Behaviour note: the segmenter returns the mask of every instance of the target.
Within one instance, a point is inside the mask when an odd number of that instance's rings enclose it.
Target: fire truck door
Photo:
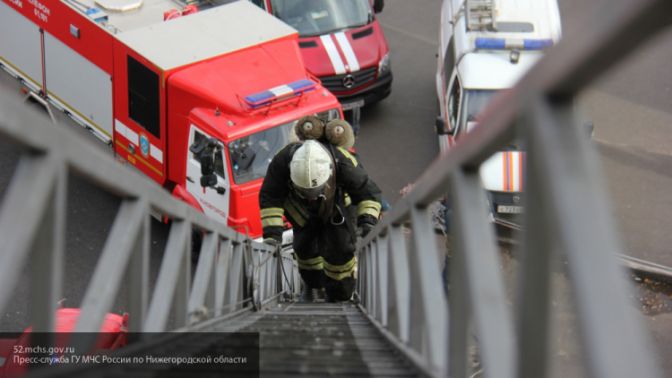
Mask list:
[[[164,184],[167,159],[163,159],[166,149],[167,131],[165,126],[162,81],[162,72],[155,67],[127,53],[120,48],[115,59],[114,92],[115,104],[114,141],[115,151],[117,155],[160,184]]]
[[[206,215],[217,219],[226,224],[228,219],[230,191],[230,184],[226,174],[227,172],[227,163],[223,145],[220,141],[219,147],[214,150],[214,167],[217,183],[214,187],[201,187],[201,164],[196,155],[190,152],[188,154],[186,172],[186,185],[187,191],[193,195],[202,207]],[[193,124],[190,129],[189,138],[189,147],[198,142],[204,138],[212,138],[211,136],[199,129]]]

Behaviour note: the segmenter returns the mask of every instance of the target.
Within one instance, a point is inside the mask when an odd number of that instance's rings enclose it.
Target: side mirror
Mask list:
[[[212,175],[214,172],[214,160],[212,155],[205,154],[201,154],[203,155],[199,156],[199,160],[201,167],[201,174],[204,176]]]
[[[217,185],[217,179],[216,174],[212,173],[210,174],[204,174],[201,176],[200,183],[202,187],[213,187]]]
[[[441,116],[437,116],[435,122],[435,129],[437,134],[440,135],[447,135],[445,134],[451,135],[453,134],[453,130],[449,130],[445,122]]]
[[[189,147],[189,150],[195,155],[201,166],[201,177],[200,182],[202,187],[214,187],[217,183],[217,178],[214,172],[215,171],[214,162],[214,153],[216,152],[218,145],[215,139],[202,138]]]
[[[373,9],[375,13],[379,13],[383,11],[384,5],[384,0],[374,0],[373,5]]]

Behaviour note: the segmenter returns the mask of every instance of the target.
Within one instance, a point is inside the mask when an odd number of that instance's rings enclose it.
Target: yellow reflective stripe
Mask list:
[[[262,227],[277,226],[284,226],[284,223],[281,217],[270,217],[268,218],[262,218],[261,223],[262,223]]]
[[[319,256],[314,258],[304,260],[297,258],[298,265],[300,269],[307,270],[322,270],[323,268],[323,257]]]
[[[284,224],[282,217],[284,214],[284,209],[280,208],[265,208],[260,211],[261,215],[262,227],[277,226],[283,226]]]
[[[284,209],[282,208],[264,208],[266,209],[261,209],[260,213],[262,218],[267,217],[277,216],[282,217],[284,214]]]
[[[339,151],[347,158],[350,160],[355,168],[358,164],[357,159],[348,151],[344,148],[340,147],[338,147]]]
[[[344,204],[346,207],[351,205],[352,204],[352,200],[348,193],[345,193],[344,198]]]
[[[303,259],[297,258],[297,261],[300,263],[311,265],[324,262],[324,260],[322,256],[318,256],[313,258],[307,259]]]
[[[349,271],[340,273],[334,273],[327,270],[325,270],[325,275],[330,278],[339,281],[344,279],[345,278],[352,277],[353,275],[353,271]]]
[[[380,214],[380,212],[372,209],[371,208],[368,208],[364,209],[358,210],[358,216],[367,214],[373,216],[374,218],[378,218]]]
[[[362,200],[358,205],[358,209],[362,208],[367,207],[373,208],[375,210],[380,211],[381,207],[382,207],[380,203],[376,201],[372,200]]]
[[[380,203],[376,201],[368,200],[364,200],[359,203],[357,209],[357,215],[369,214],[376,218],[378,218],[380,214],[381,207],[382,207]]]
[[[303,227],[305,224],[305,218],[299,213],[291,202],[287,201],[285,205],[286,209],[290,216],[294,221],[298,223],[299,226]]]
[[[344,272],[348,272],[353,270],[356,264],[356,259],[354,256],[352,259],[344,264],[340,265],[336,265],[330,264],[329,263],[325,261],[324,264],[326,270],[331,272],[333,273]]]

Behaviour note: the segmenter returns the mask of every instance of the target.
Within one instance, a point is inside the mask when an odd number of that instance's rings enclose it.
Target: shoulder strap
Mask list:
[[[293,156],[296,151],[302,144],[298,142],[294,142],[289,148],[289,153],[290,157]]]

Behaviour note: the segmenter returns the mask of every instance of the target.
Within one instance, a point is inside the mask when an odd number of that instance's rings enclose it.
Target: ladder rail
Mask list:
[[[65,240],[68,176],[72,171],[95,186],[121,199],[120,209],[106,237],[105,249],[99,258],[82,305],[82,313],[75,328],[82,332],[96,332],[115,301],[124,281],[129,287],[128,304],[130,332],[167,330],[166,311],[176,311],[177,327],[183,327],[244,308],[259,308],[282,298],[278,294],[294,295],[298,287],[279,280],[280,263],[288,276],[295,276],[298,269],[291,257],[291,250],[282,252],[278,248],[254,241],[219,222],[215,221],[175,198],[154,182],[117,163],[110,155],[91,145],[70,129],[50,127],[44,118],[32,111],[5,92],[0,94],[0,135],[23,147],[19,167],[0,207],[0,232],[3,242],[0,246],[0,314],[6,309],[23,267],[30,261],[35,267],[33,276],[47,278],[42,285],[35,286],[36,293],[32,311],[35,330],[54,331],[57,300],[61,298],[64,279],[62,260]],[[149,269],[147,255],[150,236],[149,217],[157,214],[173,222],[159,273],[160,286],[152,293],[148,292]],[[206,235],[196,273],[190,278],[191,250],[190,235],[195,231]]]
[[[395,204],[382,220],[358,245],[358,258],[363,269],[359,271],[361,306],[370,318],[416,355],[425,369],[436,376],[462,376],[466,369],[460,361],[468,355],[469,335],[459,331],[474,328],[487,376],[549,376],[548,353],[544,347],[548,339],[548,309],[547,280],[552,252],[562,251],[567,262],[582,335],[580,341],[590,377],[662,376],[652,357],[651,345],[639,319],[629,312],[625,277],[617,272],[615,261],[621,248],[605,200],[600,168],[593,146],[582,138],[571,105],[581,91],[663,29],[668,28],[672,4],[665,0],[621,1],[615,3],[608,15],[595,19],[592,13],[586,13],[579,27],[569,31],[561,42],[550,49],[516,86],[488,105],[477,128],[429,166],[407,195]],[[551,235],[554,231],[557,238],[530,239],[525,245],[543,247],[522,252],[536,257],[521,260],[525,291],[517,313],[503,305],[501,273],[493,268],[494,239],[483,232],[488,212],[481,210],[474,181],[481,164],[516,138],[534,149],[536,158],[527,160],[530,183],[528,197],[539,198],[544,205],[524,214],[526,224],[534,224],[540,231],[535,234]],[[449,272],[437,273],[441,259],[430,244],[434,237],[428,226],[426,210],[434,201],[448,198],[452,204],[454,230]],[[437,359],[432,346],[442,345],[436,338],[442,338],[449,344],[443,360]],[[387,269],[388,285],[371,285],[380,275],[380,269]],[[410,264],[399,268],[396,251],[405,251]],[[436,295],[434,287],[443,285],[444,277],[451,292],[449,299],[444,292]],[[373,267],[380,258],[379,253],[387,253],[388,266]],[[410,237],[398,238],[396,229],[404,227]],[[384,249],[377,247],[385,238],[394,242]],[[410,288],[410,300],[398,300],[408,294],[401,288]],[[434,317],[429,313],[444,313],[450,316]],[[531,319],[535,327],[521,327]],[[387,305],[377,299],[387,295]],[[377,319],[388,319],[387,326]]]

